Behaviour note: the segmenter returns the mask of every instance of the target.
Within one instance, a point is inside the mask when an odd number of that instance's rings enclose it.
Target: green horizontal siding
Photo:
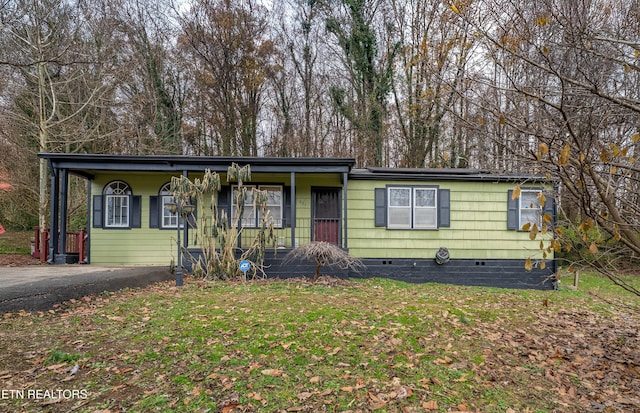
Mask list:
[[[149,228],[149,197],[156,196],[163,185],[171,180],[171,174],[145,173],[129,173],[125,174],[103,174],[96,176],[91,185],[91,195],[100,195],[107,184],[115,180],[121,180],[130,185],[134,195],[140,195],[142,203],[141,218],[142,228],[126,229],[112,229],[92,228],[93,216],[89,220],[90,232],[89,244],[92,264],[101,265],[115,264],[120,265],[169,265],[176,256],[176,230]],[[305,174],[299,173],[295,175],[296,183],[296,216],[299,226],[296,230],[296,237],[301,243],[310,238],[311,196],[311,188],[315,186],[342,187],[342,174]],[[252,180],[244,184],[275,184],[285,186],[289,189],[291,174],[252,174]],[[277,239],[284,241],[286,247],[292,247],[291,232],[290,228],[276,229]],[[243,231],[242,242],[246,245],[257,230],[247,229]],[[196,230],[190,229],[189,234],[189,247],[197,247],[195,238]],[[226,174],[221,174],[221,184],[225,186],[235,184],[227,182]],[[190,179],[202,178],[203,174],[189,173]],[[209,212],[210,200],[206,197],[204,210]]]
[[[364,258],[432,258],[439,247],[448,247],[452,258],[479,259],[522,259],[528,257],[540,257],[539,240],[531,241],[528,233],[506,229],[507,207],[507,191],[513,188],[513,184],[506,183],[462,182],[425,182],[426,185],[438,185],[442,188],[451,190],[450,227],[437,230],[392,230],[374,226],[374,190],[388,184],[409,186],[406,182],[353,180],[348,183],[348,244],[351,255]],[[171,180],[171,174],[143,173],[127,173],[126,175],[108,174],[97,176],[91,184],[92,195],[101,194],[105,185],[114,180],[123,180],[130,185],[135,195],[140,195],[142,202],[141,220],[142,228],[121,230],[90,228],[90,242],[91,262],[98,265],[115,264],[168,265],[176,255],[176,230],[149,229],[149,197],[158,195],[160,187]],[[338,174],[296,174],[296,214],[297,222],[296,237],[302,243],[309,238],[309,224],[305,224],[311,217],[311,187],[342,187],[342,176]],[[290,174],[254,174],[250,183],[290,186]],[[276,229],[278,239],[283,238],[287,247],[293,247],[290,229]],[[191,230],[189,244],[193,247],[195,230]],[[223,173],[222,184],[229,185]],[[253,230],[246,230],[246,237],[252,235]],[[203,174],[190,174],[191,179]],[[208,201],[204,208],[208,211]]]
[[[509,183],[457,182],[425,182],[424,185],[438,185],[441,189],[450,189],[450,227],[433,230],[394,230],[374,226],[374,189],[392,185],[417,185],[419,184],[393,181],[357,181],[349,181],[348,192],[349,209],[348,224],[349,250],[352,255],[364,258],[432,258],[440,247],[448,248],[452,258],[477,259],[523,259],[527,257],[539,258],[543,255],[539,248],[539,240],[531,241],[527,232],[507,230],[507,191],[515,186]]]
[[[127,229],[112,229],[90,228],[90,251],[92,264],[101,265],[115,264],[120,265],[157,265],[168,266],[176,255],[176,230],[162,230],[149,228],[149,197],[158,195],[160,188],[171,179],[171,175],[167,174],[145,173],[129,173],[125,176],[119,175],[99,175],[92,181],[91,188],[92,195],[101,195],[105,185],[114,180],[121,180],[129,184],[134,195],[140,195],[142,203],[141,214],[141,228]],[[92,216],[89,225],[91,227],[93,220]]]

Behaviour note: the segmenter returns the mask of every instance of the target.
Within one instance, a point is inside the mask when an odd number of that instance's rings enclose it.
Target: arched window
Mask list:
[[[105,227],[112,228],[125,228],[130,227],[129,216],[130,218],[130,203],[132,192],[128,184],[122,181],[114,181],[105,186],[103,193],[105,205]]]
[[[177,228],[179,219],[177,212],[171,212],[167,209],[166,204],[175,201],[173,197],[170,193],[170,183],[166,183],[160,190],[159,194],[161,201],[161,228]]]

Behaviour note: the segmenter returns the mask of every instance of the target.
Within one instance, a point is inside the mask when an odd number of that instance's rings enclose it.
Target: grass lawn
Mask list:
[[[25,255],[31,253],[31,239],[33,236],[33,231],[16,231],[6,230],[5,234],[0,234],[0,254],[16,254]]]
[[[0,316],[0,410],[34,412],[346,412],[420,412],[439,411],[512,412],[638,411],[640,407],[640,300],[593,276],[582,275],[580,291],[541,291],[492,289],[429,284],[412,285],[381,279],[354,281],[323,279],[315,284],[303,280],[238,283],[207,283],[189,279],[181,289],[167,282],[142,289],[89,297],[44,313],[17,313]]]

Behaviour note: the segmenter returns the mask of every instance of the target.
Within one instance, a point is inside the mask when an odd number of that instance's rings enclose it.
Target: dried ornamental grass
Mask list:
[[[320,275],[320,269],[323,267],[337,267],[341,269],[350,269],[357,272],[365,267],[360,259],[352,256],[342,249],[335,245],[324,241],[315,241],[303,245],[294,249],[285,256],[283,263],[286,264],[299,260],[304,260],[316,263],[316,268],[313,280],[317,280]]]

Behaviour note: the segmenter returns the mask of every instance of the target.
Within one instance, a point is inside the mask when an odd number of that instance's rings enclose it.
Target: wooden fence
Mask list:
[[[87,254],[87,245],[88,235],[86,231],[82,230],[75,232],[67,232],[66,237],[66,254],[72,257],[77,257],[77,259],[72,259],[71,262],[86,262]],[[42,263],[48,261],[50,233],[48,228],[41,233],[40,229],[37,225],[34,229],[34,235],[32,245],[32,257],[39,259]],[[57,253],[61,253],[59,249]]]

